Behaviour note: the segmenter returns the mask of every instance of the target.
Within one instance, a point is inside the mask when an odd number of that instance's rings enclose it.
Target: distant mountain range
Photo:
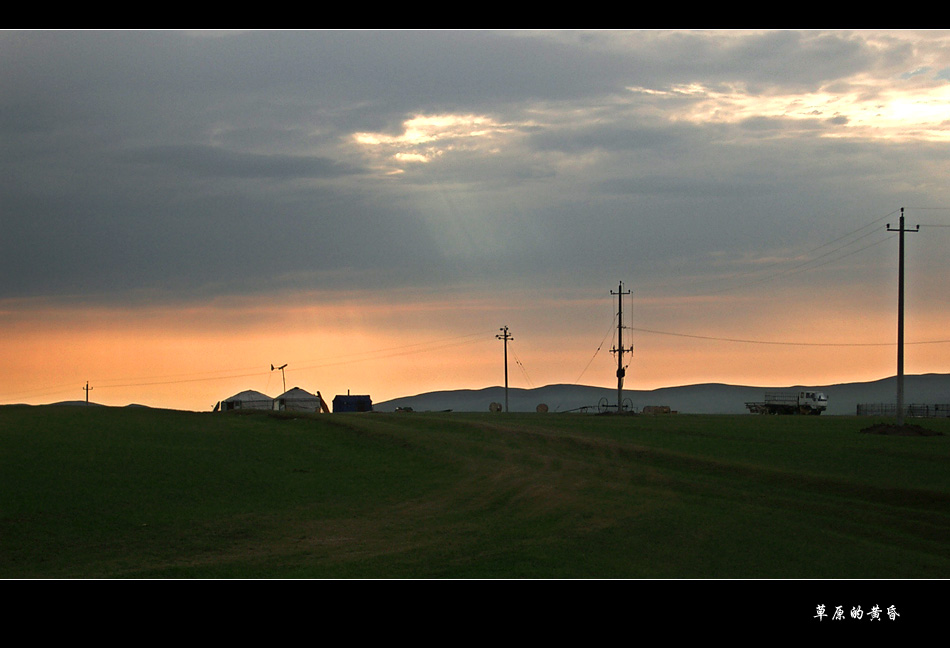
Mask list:
[[[667,406],[680,413],[707,414],[739,414],[748,412],[744,403],[763,400],[766,392],[812,390],[823,391],[828,397],[828,415],[855,415],[858,404],[896,404],[896,376],[870,382],[826,385],[791,386],[783,388],[728,385],[713,383],[645,390],[624,389],[624,400],[629,399],[636,412],[647,406]],[[509,412],[535,412],[540,404],[546,406],[549,412],[567,412],[585,408],[596,413],[602,398],[616,407],[616,388],[557,384],[532,389],[508,388]],[[430,392],[373,404],[375,411],[393,411],[398,408],[410,408],[414,411],[437,411],[488,412],[492,403],[505,404],[504,387],[489,387],[484,389]],[[950,374],[927,374],[923,375],[904,375],[904,404],[950,404]]]

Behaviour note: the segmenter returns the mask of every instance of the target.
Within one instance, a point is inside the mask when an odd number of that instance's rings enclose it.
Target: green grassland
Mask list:
[[[132,408],[0,406],[0,578],[513,578],[942,579],[950,576],[950,436],[898,436],[861,433],[872,421],[853,417],[673,416],[599,416],[572,414],[385,413],[281,416],[276,413],[218,414]],[[950,420],[913,421],[941,433],[950,432]]]

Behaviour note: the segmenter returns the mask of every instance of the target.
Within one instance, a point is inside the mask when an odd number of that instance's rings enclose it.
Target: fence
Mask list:
[[[904,413],[906,417],[919,418],[945,418],[950,417],[950,404],[911,404],[904,406]],[[876,404],[857,404],[857,416],[876,416],[897,417],[897,404],[878,403]]]

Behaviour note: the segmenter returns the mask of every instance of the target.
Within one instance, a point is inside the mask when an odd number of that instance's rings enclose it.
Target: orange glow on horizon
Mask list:
[[[218,401],[250,388],[276,398],[283,390],[282,375],[269,367],[286,363],[286,385],[321,393],[329,403],[335,394],[370,394],[375,403],[431,391],[480,388],[504,384],[503,348],[495,336],[501,325],[510,325],[514,339],[509,348],[509,384],[516,389],[575,383],[613,388],[616,384],[610,325],[614,306],[607,299],[526,299],[514,294],[444,298],[422,295],[336,295],[305,293],[292,296],[216,300],[205,305],[117,307],[66,307],[35,303],[0,310],[0,323],[6,333],[0,341],[0,402],[36,404],[83,399],[86,379],[90,381],[92,401],[116,407],[134,403],[166,408],[210,411]],[[634,344],[624,388],[636,391],[709,382],[763,386],[820,385],[880,379],[895,373],[894,322],[891,312],[862,310],[862,303],[839,300],[837,309],[799,307],[792,318],[780,302],[754,311],[735,329],[726,316],[744,301],[725,299],[679,308],[665,300],[637,302],[625,314],[625,344]],[[907,319],[906,373],[944,373],[950,361],[950,344],[911,344],[944,338],[939,309]],[[804,344],[765,344],[785,340]]]

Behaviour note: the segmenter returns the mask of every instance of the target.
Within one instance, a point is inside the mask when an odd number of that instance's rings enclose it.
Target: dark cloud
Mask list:
[[[557,151],[575,154],[591,150],[614,151],[631,151],[642,150],[662,152],[681,151],[692,143],[705,137],[697,128],[688,126],[672,126],[656,127],[644,126],[635,128],[622,124],[595,124],[588,127],[574,128],[569,127],[552,131],[539,132],[530,136],[531,146],[540,151]]]
[[[331,178],[361,173],[361,170],[325,157],[251,153],[225,150],[211,146],[189,145],[173,145],[169,146],[156,146],[128,153],[126,157],[131,161],[160,166],[188,174],[228,178],[243,178],[308,179]]]
[[[605,181],[599,185],[602,191],[615,194],[648,195],[672,196],[681,199],[691,196],[696,199],[731,198],[738,199],[750,195],[774,193],[777,188],[757,178],[745,182],[739,177],[717,180],[667,175],[655,175],[644,177],[630,177]]]
[[[500,273],[530,281],[564,273],[583,281],[633,268],[644,275],[693,270],[711,253],[777,248],[799,239],[813,214],[844,207],[857,216],[889,211],[926,182],[933,203],[944,197],[928,166],[941,163],[940,149],[924,146],[925,159],[911,155],[920,143],[878,142],[867,136],[833,140],[822,136],[862,126],[868,117],[816,106],[804,118],[796,108],[729,114],[736,102],[813,92],[844,96],[854,88],[857,73],[888,80],[860,90],[869,99],[906,71],[924,68],[905,37],[841,32],[635,32],[337,31],[201,33],[64,31],[0,33],[6,57],[0,75],[0,209],[0,296],[79,293],[103,295],[157,288],[188,295],[311,287],[332,278],[340,286],[448,285],[465,279],[489,283]],[[487,116],[493,120],[491,138],[462,134],[409,137],[406,119],[447,114]],[[385,142],[375,147],[356,143],[355,133],[370,133]],[[930,72],[913,76],[915,83],[927,83]],[[931,70],[949,67],[928,61]]]

